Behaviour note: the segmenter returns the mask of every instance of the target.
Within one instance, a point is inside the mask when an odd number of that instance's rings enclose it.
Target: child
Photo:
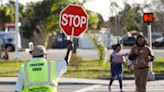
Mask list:
[[[122,54],[120,53],[121,49],[121,44],[117,44],[113,46],[113,51],[111,55],[110,62],[111,60],[111,76],[109,86],[108,88],[109,92],[111,91],[111,86],[114,80],[116,75],[117,75],[117,76],[119,80],[120,88],[120,92],[123,92],[122,85],[122,81],[123,77],[122,79],[123,76],[122,71],[122,63],[123,65],[125,58],[123,57],[128,55],[128,53],[124,54]]]

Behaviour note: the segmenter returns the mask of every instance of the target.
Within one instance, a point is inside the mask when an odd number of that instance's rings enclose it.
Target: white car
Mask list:
[[[0,43],[2,46],[2,47],[6,48],[10,51],[15,51],[17,45],[18,49],[21,49],[21,41],[20,43],[21,39],[20,41],[20,35],[17,35],[17,32],[13,31],[10,31],[6,32],[0,32]]]

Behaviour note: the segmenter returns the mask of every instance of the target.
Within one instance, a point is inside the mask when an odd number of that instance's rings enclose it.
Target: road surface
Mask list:
[[[97,84],[93,85],[81,84],[60,84],[58,87],[58,92],[108,92],[107,89],[107,85],[101,85]],[[147,87],[147,92],[164,92],[164,80],[160,80],[156,81],[149,81]],[[125,80],[124,85],[124,92],[136,92],[134,91],[135,89],[134,81],[133,80],[127,81],[129,80]],[[14,88],[15,85],[0,85],[0,92],[13,92]],[[119,92],[119,86],[118,81],[114,81],[114,82],[112,86],[112,92]]]
[[[50,60],[59,60],[63,59],[66,53],[66,49],[50,49],[49,48],[48,53],[47,59]],[[84,59],[98,59],[99,57],[99,56],[96,50],[94,49],[77,49],[77,53]],[[28,53],[24,51],[22,51],[18,53],[18,55],[19,59],[23,60],[27,60],[31,59],[31,55]],[[155,56],[158,57],[164,57],[164,49],[154,49],[153,51]],[[10,60],[11,59],[15,59],[15,58],[17,54],[16,54],[13,52],[12,51],[9,55]],[[128,52],[131,50],[129,49],[126,49],[122,50],[122,52]],[[113,51],[110,49],[109,52],[110,53]]]

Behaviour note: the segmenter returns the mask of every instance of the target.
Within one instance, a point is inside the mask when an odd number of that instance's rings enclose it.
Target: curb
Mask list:
[[[86,83],[82,82],[59,82],[58,85],[108,85],[108,83],[95,83],[87,82],[89,83],[85,82]],[[17,83],[15,82],[0,82],[0,85],[15,85]],[[108,81],[107,80],[107,82],[108,82]]]
[[[17,83],[15,82],[0,82],[0,85],[15,85]]]
[[[94,84],[95,86],[96,83],[70,83],[66,82],[68,83],[64,82],[66,83],[60,83],[59,81],[58,85],[93,85]],[[0,82],[0,85],[15,85],[17,83],[15,82]],[[99,85],[106,85],[108,84],[103,84],[97,83],[98,86]]]

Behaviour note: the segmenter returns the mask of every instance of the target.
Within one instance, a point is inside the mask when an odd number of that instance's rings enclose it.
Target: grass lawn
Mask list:
[[[164,73],[164,58],[156,58],[154,63],[153,64],[153,71],[156,73]]]
[[[19,62],[11,61],[1,61],[0,64],[0,76],[17,76],[18,73],[21,65],[21,64],[25,63],[22,61],[17,61]]]
[[[69,65],[67,73],[64,74],[64,77],[79,78],[108,78],[110,75],[109,68],[110,70],[110,65],[109,61],[108,63],[104,65],[100,65],[98,60],[82,60],[77,67],[75,66]],[[20,68],[21,64],[25,63],[25,61],[16,61],[18,62],[12,61],[0,61],[0,76],[17,76]],[[164,67],[163,69],[164,63],[164,58],[156,58],[153,64],[153,69],[155,73],[164,73]],[[131,74],[128,70],[125,64],[124,67],[124,74],[127,75]]]

